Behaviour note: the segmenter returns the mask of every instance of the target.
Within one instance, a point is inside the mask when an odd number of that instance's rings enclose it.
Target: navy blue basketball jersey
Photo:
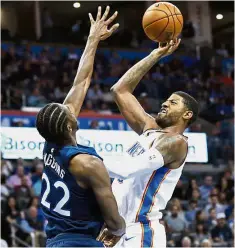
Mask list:
[[[43,152],[44,168],[42,179],[41,202],[41,207],[48,222],[46,229],[47,238],[52,238],[61,233],[74,233],[87,235],[96,238],[99,233],[104,221],[99,207],[92,189],[84,189],[78,185],[74,176],[69,172],[69,161],[75,156],[79,154],[89,154],[101,159],[94,149],[89,147],[79,145],[75,146],[68,146],[60,147],[52,143],[45,143]]]

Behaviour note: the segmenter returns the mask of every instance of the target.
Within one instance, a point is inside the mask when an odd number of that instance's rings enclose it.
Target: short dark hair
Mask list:
[[[199,109],[198,103],[195,98],[186,93],[182,91],[179,91],[172,93],[180,96],[184,99],[184,103],[187,109],[193,112],[193,116],[192,117],[189,121],[187,125],[188,126],[192,124],[192,123],[196,121],[197,117],[198,117]]]
[[[50,103],[45,106],[38,112],[36,120],[36,127],[41,136],[48,142],[52,142],[61,144],[68,136],[66,131],[66,127],[68,120],[68,116],[65,109],[59,104],[57,103]]]

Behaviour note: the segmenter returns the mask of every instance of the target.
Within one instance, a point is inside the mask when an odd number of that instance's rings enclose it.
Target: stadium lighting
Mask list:
[[[216,19],[220,20],[223,19],[223,15],[221,14],[217,14],[216,17]]]
[[[82,5],[78,2],[75,2],[73,5],[74,8],[78,8]]]

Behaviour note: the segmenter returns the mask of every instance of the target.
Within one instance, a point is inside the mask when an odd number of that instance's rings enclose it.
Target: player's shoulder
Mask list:
[[[176,144],[187,143],[187,139],[188,139],[187,137],[181,134],[177,133],[174,133],[168,132],[164,134],[163,137],[163,138],[166,137],[164,138],[169,139],[176,143]]]
[[[187,141],[183,135],[175,133],[167,132],[163,133],[162,134],[154,143],[157,144],[157,147],[162,147],[160,148],[165,150],[165,148],[168,152],[170,151],[172,152],[183,151],[187,149]]]
[[[165,138],[165,142],[169,143],[174,147],[177,149],[182,148],[186,148],[187,146],[187,141],[186,137],[180,134],[170,133],[166,133],[163,137],[164,140]]]
[[[82,173],[93,172],[91,171],[99,170],[100,167],[103,167],[103,162],[98,157],[88,154],[79,154],[75,156],[70,160],[70,169],[77,172]]]

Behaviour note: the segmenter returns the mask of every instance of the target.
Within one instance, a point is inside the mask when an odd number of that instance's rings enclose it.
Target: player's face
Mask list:
[[[68,126],[72,133],[75,134],[78,129],[78,125],[76,117],[74,115],[67,106],[63,105],[62,105],[66,112],[68,119]]]
[[[156,118],[156,121],[158,125],[162,128],[168,127],[171,126],[176,125],[182,117],[186,110],[183,100],[183,98],[175,94],[172,94],[162,105],[161,109]]]

